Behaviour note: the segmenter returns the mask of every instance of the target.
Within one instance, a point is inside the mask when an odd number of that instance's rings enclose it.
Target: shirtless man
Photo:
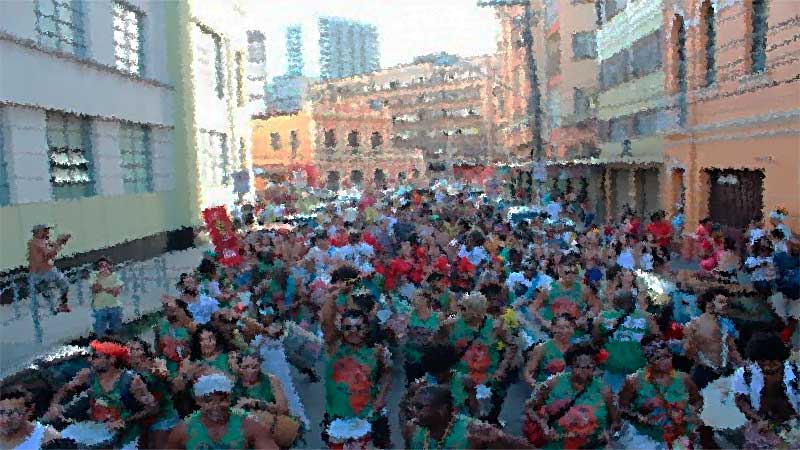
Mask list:
[[[28,242],[29,286],[29,295],[33,297],[38,284],[44,282],[57,285],[61,294],[61,302],[54,312],[69,312],[68,296],[69,285],[64,275],[53,264],[53,260],[70,238],[69,234],[60,235],[55,242],[50,240],[50,225],[39,224],[32,228],[33,237]]]
[[[694,366],[691,372],[692,379],[697,386],[701,390],[716,379],[729,374],[736,368],[742,366],[742,359],[737,349],[729,326],[724,323],[722,319],[727,309],[729,295],[726,290],[719,288],[711,288],[699,297],[697,303],[702,315],[691,320],[684,329],[684,346],[688,357],[694,361]]]

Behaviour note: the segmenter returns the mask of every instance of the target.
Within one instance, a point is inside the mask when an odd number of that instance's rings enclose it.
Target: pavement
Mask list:
[[[29,298],[23,298],[15,305],[0,305],[0,379],[27,366],[36,357],[56,350],[63,345],[75,339],[88,336],[91,332],[93,321],[88,283],[84,281],[71,285],[69,303],[72,311],[68,313],[53,314],[46,299],[39,297],[38,314],[42,340],[37,339],[37,330]],[[128,282],[123,292],[123,322],[129,322],[135,320],[145,314],[158,310],[161,305],[160,299],[163,294],[173,294],[174,283],[182,272],[190,272],[202,258],[203,246],[185,250],[167,253],[158,258],[137,262],[127,269],[138,282]],[[164,267],[160,265],[163,256]],[[134,301],[135,295],[138,301]]]

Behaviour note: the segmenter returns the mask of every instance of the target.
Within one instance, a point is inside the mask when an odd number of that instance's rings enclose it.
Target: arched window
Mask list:
[[[768,26],[767,21],[768,17],[767,0],[752,0],[751,21],[752,32],[751,37],[751,71],[754,73],[759,73],[764,71],[766,67],[766,46],[767,30]]]
[[[705,0],[701,6],[701,15],[703,36],[705,43],[705,75],[704,79],[706,87],[712,85],[716,80],[715,50],[716,44],[715,12],[711,0]]]

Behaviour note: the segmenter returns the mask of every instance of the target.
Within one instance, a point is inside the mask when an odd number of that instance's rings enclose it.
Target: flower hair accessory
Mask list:
[[[595,356],[595,361],[597,364],[601,364],[607,361],[609,357],[609,354],[607,350],[603,348],[599,350],[597,354]]]

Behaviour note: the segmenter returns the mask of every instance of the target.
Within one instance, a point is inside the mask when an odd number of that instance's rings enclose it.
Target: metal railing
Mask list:
[[[41,282],[29,293],[29,272],[26,271],[0,277],[0,297],[8,297],[10,292],[11,304],[1,305],[0,309],[4,309],[0,326],[5,327],[19,320],[32,320],[35,336],[38,343],[42,343],[44,336],[41,322],[44,317],[55,315],[54,311],[58,301],[55,286],[51,283]],[[142,312],[142,297],[147,291],[148,287],[157,287],[169,293],[171,282],[167,274],[167,254],[143,261],[125,261],[114,265],[114,271],[124,284],[121,297],[124,306],[132,306],[134,314],[138,317]],[[69,284],[68,301],[74,307],[91,307],[91,288],[88,281],[90,275],[94,270],[93,264],[85,264],[62,271]],[[28,312],[22,312],[27,307]]]

